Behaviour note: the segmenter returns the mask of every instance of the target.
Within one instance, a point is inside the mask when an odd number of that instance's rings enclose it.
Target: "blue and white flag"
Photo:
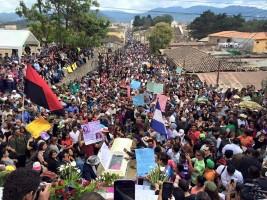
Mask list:
[[[162,112],[161,111],[159,102],[157,101],[155,109],[153,118],[150,125],[153,130],[154,130],[162,135],[167,135],[167,131],[165,125],[165,123],[162,116]]]

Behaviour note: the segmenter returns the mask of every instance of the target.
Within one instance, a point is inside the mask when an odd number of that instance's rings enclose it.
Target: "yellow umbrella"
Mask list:
[[[239,105],[241,108],[245,108],[253,110],[259,110],[263,109],[263,107],[257,103],[252,101],[241,101],[243,102],[239,103]]]

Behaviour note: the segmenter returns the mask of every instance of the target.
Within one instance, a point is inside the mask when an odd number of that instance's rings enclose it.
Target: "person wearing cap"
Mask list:
[[[240,139],[238,138],[234,138],[233,141],[233,143],[227,144],[222,148],[222,152],[224,155],[226,151],[229,150],[233,151],[234,156],[235,155],[238,154],[242,154],[243,152],[242,148],[240,146]]]
[[[223,200],[225,199],[225,195],[222,193],[220,193],[219,194],[218,189],[215,183],[211,181],[206,181],[204,187],[204,192],[206,192],[212,200]]]
[[[100,163],[100,158],[99,160],[98,156],[94,155],[89,157],[88,157],[86,161],[83,166],[82,173],[82,177],[86,180],[90,181],[96,179],[97,175],[97,168]]]
[[[214,181],[216,176],[216,171],[214,170],[215,164],[213,160],[209,159],[207,159],[206,162],[206,168],[204,172],[204,175],[203,175],[206,179],[208,181]]]
[[[36,161],[38,162],[34,162],[32,167],[32,171],[33,170],[39,173],[40,174],[41,174],[42,168],[41,164],[39,163],[41,162]]]
[[[241,125],[244,125],[246,127],[248,124],[247,120],[245,119],[247,119],[247,115],[246,115],[242,113],[241,115],[240,113],[238,120],[237,119],[238,127],[239,129]]]

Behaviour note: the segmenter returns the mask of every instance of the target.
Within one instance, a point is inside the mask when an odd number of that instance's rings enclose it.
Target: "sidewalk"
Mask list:
[[[66,74],[66,77],[56,85],[68,84],[68,83],[77,79],[79,80],[80,79],[84,76],[89,72],[95,70],[97,66],[97,59],[95,58],[93,59],[87,60],[87,62],[86,64],[79,67],[72,73],[70,74]]]

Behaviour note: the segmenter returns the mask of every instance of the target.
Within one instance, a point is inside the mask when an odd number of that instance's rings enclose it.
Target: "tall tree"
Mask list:
[[[44,40],[49,42],[54,41],[62,45],[79,46],[94,46],[100,45],[101,39],[105,36],[107,32],[107,28],[109,25],[109,21],[99,16],[96,11],[92,11],[91,8],[92,6],[96,7],[100,5],[94,0],[38,0],[31,8],[27,8],[23,1],[20,2],[20,6],[16,10],[17,14],[22,17],[26,18],[30,23],[30,27],[34,34],[42,41]],[[46,34],[42,33],[43,30]]]
[[[174,19],[173,18],[171,15],[166,14],[164,15],[155,17],[153,20],[153,24],[156,25],[157,23],[164,22],[170,24],[172,23]]]
[[[150,36],[149,39],[150,44],[150,48],[153,53],[158,53],[156,52],[160,49],[163,49],[167,47],[170,43],[172,39],[173,33],[173,31],[171,27],[168,23],[163,22],[159,22],[161,23],[156,24],[152,31]]]
[[[136,27],[142,26],[141,18],[140,15],[136,15],[138,16],[135,16],[133,23],[133,26]]]
[[[30,24],[29,25],[31,30],[38,38],[41,42],[50,42],[54,39],[52,39],[52,34],[51,34],[54,30],[54,23],[51,17],[49,14],[51,10],[51,7],[49,2],[41,0],[37,0],[37,2],[33,4],[32,8],[27,8],[26,4],[22,1],[20,2],[19,6],[16,10],[16,12],[20,17],[24,17],[28,20]]]
[[[190,31],[191,36],[198,39],[205,37],[212,33],[216,32],[234,30],[244,30],[243,27],[246,27],[247,22],[246,22],[244,18],[240,15],[229,16],[224,13],[225,14],[216,14],[210,11],[206,11],[194,20],[188,27]]]

